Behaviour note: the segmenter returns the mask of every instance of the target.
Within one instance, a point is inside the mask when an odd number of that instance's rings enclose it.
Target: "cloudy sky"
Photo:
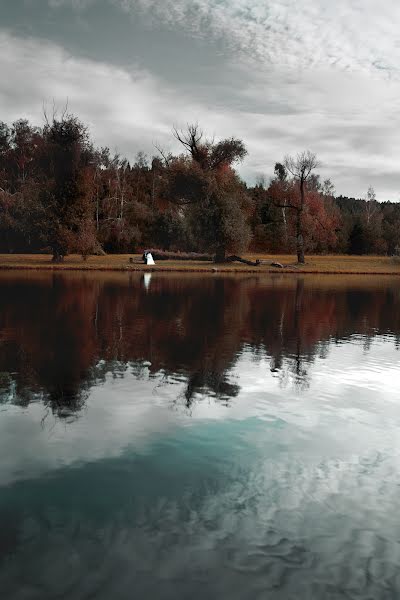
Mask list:
[[[25,116],[37,124],[42,123],[42,104],[63,106],[68,99],[69,109],[89,124],[96,144],[107,145],[132,159],[140,149],[153,155],[155,142],[170,151],[176,150],[171,134],[171,125],[184,126],[186,122],[198,121],[204,130],[217,138],[234,135],[245,140],[249,154],[240,168],[241,175],[252,184],[260,174],[270,177],[275,162],[287,154],[309,149],[317,154],[322,164],[321,175],[331,177],[338,193],[363,197],[369,185],[374,185],[379,200],[400,200],[400,3],[396,0],[236,0],[15,0],[0,2],[0,119],[8,122]]]

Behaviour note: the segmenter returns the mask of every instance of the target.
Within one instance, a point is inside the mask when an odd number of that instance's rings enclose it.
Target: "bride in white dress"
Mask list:
[[[149,265],[155,265],[155,263],[151,253],[149,251],[146,255],[146,264]]]

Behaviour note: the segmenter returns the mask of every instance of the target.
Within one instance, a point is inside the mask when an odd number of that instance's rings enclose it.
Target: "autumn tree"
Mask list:
[[[277,186],[280,193],[276,201],[276,205],[284,209],[289,209],[295,212],[296,217],[295,221],[296,225],[296,250],[298,263],[304,264],[305,260],[304,253],[304,230],[303,215],[305,206],[307,189],[307,182],[312,173],[319,164],[317,160],[316,155],[309,151],[305,151],[297,155],[296,157],[286,156],[283,165],[286,170],[293,178],[292,185],[286,186],[281,185]],[[293,189],[293,182],[298,190]]]
[[[257,251],[278,252],[286,252],[288,248],[289,219],[285,208],[277,207],[274,201],[275,197],[285,203],[287,199],[286,195],[279,193],[275,196],[274,192],[281,192],[285,186],[284,181],[286,177],[280,178],[276,167],[275,170],[275,176],[270,184],[266,187],[265,179],[259,180],[254,188],[249,190],[253,204],[253,213],[250,221],[253,233],[252,248]]]
[[[64,112],[59,119],[55,114],[51,121],[47,121],[43,131],[46,144],[43,159],[46,171],[48,185],[42,191],[42,200],[45,206],[46,217],[42,224],[42,232],[43,238],[52,249],[54,261],[58,262],[63,260],[64,256],[68,253],[71,237],[78,232],[83,222],[91,218],[92,208],[91,199],[87,189],[87,178],[92,152],[87,129],[76,117]]]
[[[335,251],[337,246],[337,234],[341,226],[340,216],[334,205],[326,199],[320,191],[314,189],[307,192],[306,204],[303,213],[304,243],[305,250],[309,252],[320,253]]]
[[[388,254],[392,255],[398,253],[400,249],[400,203],[392,203],[386,202],[382,204],[381,210],[382,220],[382,235],[386,244]]]
[[[310,157],[310,153],[305,153],[296,158],[296,164],[291,164],[286,158],[287,166],[277,162],[275,166],[275,176],[271,181],[267,194],[271,208],[269,210],[272,215],[272,207],[282,212],[274,227],[276,231],[283,230],[284,234],[281,238],[282,248],[290,250],[291,245],[290,239],[294,239],[299,263],[303,257],[305,252],[319,252],[335,251],[338,242],[337,235],[341,224],[339,212],[333,201],[334,188],[330,180],[320,181],[320,176],[308,170],[316,162],[315,157]],[[307,171],[302,170],[308,162]],[[287,176],[292,173],[292,177]]]
[[[40,244],[37,224],[41,222],[43,217],[43,211],[38,199],[40,188],[45,178],[42,171],[39,158],[43,145],[42,133],[39,129],[30,125],[28,121],[20,119],[16,121],[9,127],[4,123],[0,123],[0,248],[9,251],[17,250],[24,244],[29,251],[37,250]]]
[[[78,252],[84,257],[93,252],[132,252],[155,246],[166,249],[214,252],[216,260],[223,261],[230,252],[236,254],[247,248],[251,237],[251,250],[274,252],[297,252],[298,261],[302,263],[306,252],[325,252],[394,254],[400,246],[400,209],[398,203],[378,202],[371,186],[364,198],[337,196],[330,180],[322,181],[315,171],[317,160],[311,152],[305,152],[276,164],[271,182],[260,181],[253,187],[247,186],[238,176],[233,167],[247,155],[242,140],[230,138],[219,141],[207,138],[196,124],[182,130],[174,129],[173,133],[183,153],[178,156],[161,152],[161,157],[148,157],[140,151],[132,161],[105,148],[95,148],[90,141],[86,125],[65,111],[58,117],[56,113],[39,128],[20,118],[11,124],[0,123],[0,252],[52,252],[54,260],[62,260],[66,252]]]
[[[246,250],[250,242],[251,232],[248,222],[248,216],[250,209],[249,197],[245,188],[236,174],[232,171],[215,173],[210,185],[211,189],[200,201],[189,207],[188,216],[191,230],[198,241],[198,248],[203,251],[213,249],[215,253],[215,262],[224,262],[228,253],[240,253]]]
[[[250,229],[246,217],[246,206],[249,202],[245,188],[234,171],[233,165],[244,158],[247,152],[242,141],[232,137],[218,142],[207,139],[197,125],[189,125],[184,132],[174,128],[174,136],[184,148],[186,156],[166,159],[168,166],[168,184],[167,193],[170,201],[184,207],[186,213],[195,227],[200,246],[214,249],[216,263],[225,261],[227,251],[241,251],[246,248],[250,239]]]

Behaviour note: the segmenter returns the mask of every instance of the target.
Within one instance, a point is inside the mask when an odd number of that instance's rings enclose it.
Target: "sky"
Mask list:
[[[88,124],[94,141],[133,160],[139,151],[157,155],[156,145],[174,153],[179,150],[170,130],[196,121],[211,138],[238,137],[244,140],[249,153],[237,170],[250,185],[264,175],[268,181],[276,161],[306,149],[316,152],[321,164],[320,175],[332,179],[338,194],[365,198],[368,187],[374,186],[378,200],[400,201],[400,14],[399,0],[227,0],[14,0],[10,2],[0,1],[0,120],[8,122],[24,117],[39,125],[43,122],[43,105],[51,113],[53,105],[60,109],[68,102],[68,109]]]

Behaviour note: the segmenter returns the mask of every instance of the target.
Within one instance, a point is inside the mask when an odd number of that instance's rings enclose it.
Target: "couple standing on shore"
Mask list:
[[[150,251],[144,251],[142,258],[143,258],[143,262],[148,265],[155,265],[155,263],[152,255]]]

